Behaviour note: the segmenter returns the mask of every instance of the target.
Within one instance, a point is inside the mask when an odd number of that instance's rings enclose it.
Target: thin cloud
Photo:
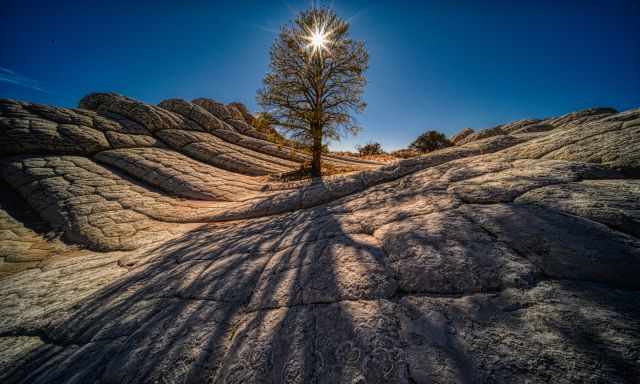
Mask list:
[[[271,28],[265,26],[254,24],[249,24],[250,26],[258,29],[265,32],[276,35],[280,33],[277,29]]]
[[[358,10],[354,15],[353,15],[346,20],[351,24],[354,24],[359,18],[368,13],[369,9],[369,7]]]
[[[299,10],[295,7],[289,3],[283,0],[281,3],[286,6],[291,15],[296,16],[299,12]]]
[[[15,85],[45,93],[50,93],[50,92],[41,87],[38,81],[34,79],[24,76],[10,69],[6,68],[0,66],[0,82],[10,83]]]

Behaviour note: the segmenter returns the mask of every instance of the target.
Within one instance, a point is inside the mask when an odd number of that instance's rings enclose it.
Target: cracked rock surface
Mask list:
[[[351,167],[357,171],[312,181],[275,183],[263,176],[296,168],[308,155],[269,142],[263,133],[253,130],[246,110],[207,99],[163,101],[158,107],[114,94],[94,94],[83,98],[79,109],[64,109],[8,100],[0,101],[0,170],[2,178],[0,220],[0,381],[4,383],[527,383],[635,383],[640,375],[640,183],[640,110],[591,109],[544,120],[527,119],[477,132],[465,131],[454,146],[419,157],[384,165],[333,156],[326,161]]]

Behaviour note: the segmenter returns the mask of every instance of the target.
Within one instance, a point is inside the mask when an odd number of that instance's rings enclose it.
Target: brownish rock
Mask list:
[[[470,135],[474,133],[474,130],[470,128],[464,128],[459,132],[453,136],[452,136],[450,140],[453,144],[457,144],[465,138]]]

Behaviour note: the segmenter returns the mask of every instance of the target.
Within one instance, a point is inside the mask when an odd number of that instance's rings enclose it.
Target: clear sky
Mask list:
[[[424,130],[436,129],[450,135],[465,127],[482,128],[522,118],[556,115],[592,106],[611,106],[621,110],[640,107],[640,1],[462,1],[379,1],[337,0],[320,4],[333,6],[341,16],[351,20],[353,38],[364,40],[370,54],[369,82],[364,95],[369,107],[358,118],[364,132],[332,145],[332,149],[352,149],[354,145],[372,140],[380,142],[387,151],[404,147]],[[75,108],[81,96],[94,91],[113,91],[154,104],[166,98],[210,97],[224,102],[241,101],[256,111],[255,94],[268,67],[268,50],[282,24],[293,18],[296,12],[311,5],[309,1],[105,1],[2,1],[0,17],[0,96]]]

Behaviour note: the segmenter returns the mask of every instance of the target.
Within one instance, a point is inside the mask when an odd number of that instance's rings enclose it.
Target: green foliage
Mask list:
[[[273,119],[268,113],[258,113],[254,119],[252,123],[252,125],[257,131],[262,132],[266,132],[275,121]]]
[[[380,143],[376,142],[370,142],[362,146],[358,145],[356,148],[358,151],[360,156],[379,155],[383,154],[384,152]]]
[[[414,142],[410,144],[409,148],[423,153],[429,152],[440,149],[448,147],[453,145],[446,137],[443,133],[436,131],[432,130],[424,133],[419,136]]]

